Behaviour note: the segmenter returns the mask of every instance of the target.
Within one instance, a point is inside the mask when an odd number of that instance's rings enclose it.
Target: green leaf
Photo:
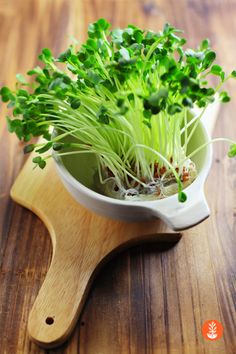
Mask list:
[[[19,97],[29,97],[29,92],[25,90],[21,89],[19,89],[17,93]]]
[[[57,88],[66,88],[66,85],[64,85],[63,78],[59,77],[51,81],[48,87],[49,90],[55,90]]]
[[[144,119],[143,122],[147,127],[151,129],[152,127],[150,120]]]
[[[160,98],[158,92],[154,93],[152,93],[150,97],[149,96],[148,101],[149,107],[155,107],[159,106],[160,100]]]
[[[36,150],[35,151],[41,154],[42,153],[46,152],[47,151],[52,147],[52,142],[49,142],[42,147]]]
[[[179,62],[181,62],[184,56],[184,51],[180,46],[179,48],[178,46],[177,51],[179,55]]]
[[[165,35],[166,35],[173,31],[174,30],[174,26],[173,28],[169,23],[167,23],[164,25],[163,32]]]
[[[178,198],[179,202],[183,203],[184,202],[187,200],[187,196],[186,193],[185,193],[182,191],[181,190],[178,194]]]
[[[38,165],[41,169],[45,169],[44,168],[46,165],[46,161],[44,159],[43,160],[41,156],[36,156],[38,157],[34,157],[32,160],[36,165],[36,166]]]
[[[106,107],[102,105],[99,110],[97,114],[98,120],[101,123],[105,124],[109,124],[110,120],[110,119],[107,113],[108,111]]]
[[[220,76],[222,71],[222,68],[218,65],[213,65],[211,68],[210,72],[215,75],[216,75]]]
[[[18,106],[19,107],[14,108],[13,111],[13,116],[17,116],[23,113],[22,109]]]
[[[91,51],[96,51],[97,49],[97,42],[93,39],[89,38],[86,43],[89,48],[93,50]]]
[[[202,108],[206,106],[207,102],[205,98],[201,98],[197,103],[198,107]]]
[[[13,97],[14,99],[14,97],[11,92],[11,90],[7,87],[2,87],[0,91],[0,94],[3,102],[7,102],[10,101]]]
[[[9,88],[7,87],[2,87],[0,91],[0,94],[3,95],[9,95],[11,92]]]
[[[82,51],[81,50],[78,54],[78,59],[83,63],[88,57],[87,53],[85,53]]]
[[[152,116],[152,112],[149,110],[145,109],[143,112],[143,116],[148,119],[150,119]]]
[[[122,47],[119,51],[119,52],[121,56],[125,61],[129,61],[130,60],[130,56],[129,52],[126,48]]]
[[[43,73],[43,70],[38,66],[33,69],[28,71],[27,74],[28,75],[30,76],[35,74],[40,75],[44,74]]]
[[[7,106],[7,108],[11,108],[15,106],[15,101],[11,101]]]
[[[125,115],[129,109],[127,106],[123,105],[122,105],[119,112],[121,115]]]
[[[91,70],[89,70],[87,76],[90,81],[94,84],[96,85],[100,83],[102,80],[102,78],[95,72]]]
[[[222,83],[223,81],[224,83],[225,77],[225,73],[223,70],[220,75]]]
[[[106,114],[100,114],[98,118],[98,121],[101,123],[105,124],[109,124],[109,122],[110,120],[108,115]]]
[[[124,98],[118,98],[117,101],[117,106],[120,107],[124,104]]]
[[[71,104],[71,108],[76,109],[78,109],[80,107],[81,103],[80,99],[74,98],[71,100],[70,106]]]
[[[68,70],[72,72],[73,74],[77,74],[78,72],[78,71],[73,65],[69,64],[67,64],[67,66]]]
[[[10,100],[9,96],[5,95],[2,95],[2,101],[4,102],[8,102]]]
[[[51,51],[47,48],[45,48],[41,51],[43,52],[38,56],[38,59],[47,64],[48,63],[52,62],[53,59]]]
[[[210,67],[214,61],[216,57],[216,55],[214,51],[211,51],[207,52],[204,59],[203,58],[202,66],[205,70],[206,69]]]
[[[36,156],[38,157],[35,157],[31,160],[35,163],[39,163],[42,159],[42,157],[40,156]]]
[[[101,30],[106,31],[110,26],[110,25],[104,18],[100,18],[97,22],[97,24]]]
[[[24,148],[24,154],[30,153],[30,152],[34,151],[35,145],[33,144],[28,144],[30,145],[26,145]]]
[[[43,134],[43,138],[48,141],[52,140],[51,139],[51,133],[49,131],[45,131]]]
[[[154,115],[159,113],[161,111],[161,107],[159,106],[152,106],[151,109],[152,114],[154,114]]]
[[[226,91],[222,91],[222,93],[221,91],[219,97],[221,102],[226,103],[230,101],[230,97]]]
[[[167,99],[168,95],[168,89],[163,87],[164,88],[160,88],[157,92],[152,93],[148,99],[149,108],[150,107],[158,107],[160,106],[160,102]]]
[[[236,156],[236,144],[232,144],[230,147],[230,149],[228,153],[228,157],[230,157],[231,158]]]
[[[23,135],[23,130],[22,121],[19,119],[15,119],[11,120],[7,115],[7,122],[8,130],[11,134],[12,133],[14,132],[20,140],[22,139]]]
[[[59,55],[58,60],[58,61],[62,62],[66,62],[71,55],[71,48],[68,48],[68,49]]]
[[[42,51],[42,52],[45,57],[45,58],[50,59],[52,58],[52,54],[50,50],[48,48],[44,48]]]
[[[134,32],[133,36],[137,43],[142,43],[143,38],[143,34],[142,31],[138,30]]]
[[[116,29],[112,31],[111,34],[112,42],[115,43],[121,44],[123,41],[123,30],[119,29]]]
[[[210,47],[210,43],[209,39],[205,39],[201,42],[200,49],[201,50],[206,50]]]
[[[182,107],[178,104],[173,104],[169,106],[168,109],[168,114],[173,115],[177,113],[180,113],[182,111]]]
[[[182,103],[183,105],[189,107],[193,107],[193,103],[191,98],[185,97],[184,99],[183,97]]]
[[[60,151],[63,147],[64,144],[62,143],[53,143],[52,147],[54,151]]]
[[[39,162],[38,165],[40,168],[40,169],[44,169],[46,165],[46,162],[47,161],[43,160]]]
[[[236,70],[234,70],[231,72],[231,76],[234,78],[236,78]]]
[[[7,127],[9,132],[12,133],[14,132],[14,129],[12,123],[12,119],[11,121],[10,117],[7,116],[6,118],[7,122]]]
[[[181,88],[180,93],[183,94],[187,92],[190,85],[190,81],[189,77],[185,76],[180,80]]]
[[[18,73],[17,75],[16,73],[16,79],[21,83],[25,85],[27,85],[28,84],[25,78],[22,74]]]

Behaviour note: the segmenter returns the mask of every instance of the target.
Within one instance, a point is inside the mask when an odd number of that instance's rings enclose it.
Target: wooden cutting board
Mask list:
[[[69,194],[59,179],[54,165],[54,161],[50,161],[47,167],[43,170],[37,169],[33,170],[31,158],[29,158],[17,179],[11,191],[11,196],[15,201],[31,210],[40,217],[47,227],[51,236],[53,248],[53,255],[50,267],[41,289],[30,313],[28,327],[30,337],[41,346],[48,347],[58,346],[66,340],[75,326],[81,311],[96,270],[111,254],[131,245],[149,241],[171,241],[180,239],[180,234],[167,233],[167,228],[160,220],[138,223],[126,223],[111,220],[95,215],[78,204]]]
[[[178,241],[182,235],[169,232],[166,225],[159,220],[137,223],[117,222],[94,214],[82,207],[72,198],[63,185],[58,176],[54,165],[54,161],[50,161],[44,170],[34,169],[31,156],[27,161],[12,187],[11,196],[15,201],[37,214],[45,224],[50,232],[53,249],[53,256],[49,270],[31,311],[28,324],[29,336],[39,345],[48,348],[58,346],[66,340],[72,331],[79,317],[94,276],[101,265],[113,254],[126,247],[136,244],[149,241],[168,242]],[[209,130],[212,130],[218,111],[218,106],[213,105],[208,113]]]

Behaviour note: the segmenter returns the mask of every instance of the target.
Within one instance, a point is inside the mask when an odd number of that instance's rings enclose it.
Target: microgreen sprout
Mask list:
[[[189,155],[187,151],[188,144],[197,128],[206,107],[214,101],[217,93],[220,100],[225,103],[230,100],[228,93],[222,90],[222,85],[230,78],[236,78],[236,70],[227,75],[221,66],[215,64],[216,54],[211,48],[208,40],[203,40],[197,49],[185,49],[186,40],[179,35],[180,31],[167,23],[160,32],[144,30],[132,25],[124,29],[110,30],[110,24],[104,19],[100,19],[96,22],[89,25],[87,41],[77,50],[75,43],[55,59],[49,49],[44,48],[38,58],[44,65],[28,71],[27,75],[35,78],[33,83],[20,74],[16,75],[17,80],[16,89],[12,90],[7,87],[1,87],[0,94],[3,102],[7,102],[12,112],[12,117],[7,116],[8,130],[16,134],[19,139],[29,143],[32,137],[42,136],[46,139],[45,143],[25,145],[24,153],[35,151],[39,155],[33,158],[33,163],[43,169],[53,149],[59,155],[87,153],[96,154],[98,162],[98,172],[101,184],[112,183],[114,188],[127,196],[134,196],[151,192],[158,197],[166,196],[165,186],[175,181],[180,202],[184,202],[186,198],[183,188],[196,177],[196,169],[190,157],[205,146],[200,146]],[[236,143],[228,139],[219,138],[214,140],[227,140],[230,144],[229,158],[236,155]],[[211,74],[219,80],[215,87],[209,86],[207,79]],[[197,116],[191,116],[190,111],[193,106],[201,107],[201,113]],[[51,134],[51,126],[58,134]],[[63,63],[66,70],[61,69]]]

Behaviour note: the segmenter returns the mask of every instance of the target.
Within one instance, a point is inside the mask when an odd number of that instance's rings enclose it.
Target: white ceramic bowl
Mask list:
[[[207,218],[210,214],[209,208],[204,195],[204,184],[210,169],[212,161],[212,147],[209,145],[197,153],[193,159],[198,169],[198,175],[192,184],[185,189],[187,196],[187,202],[180,203],[176,194],[160,200],[152,201],[133,201],[119,200],[105,196],[93,190],[91,176],[94,171],[96,161],[92,158],[88,158],[88,155],[71,155],[70,166],[74,166],[69,171],[66,165],[66,159],[62,160],[63,159],[55,154],[55,159],[59,175],[64,184],[73,197],[82,205],[96,213],[111,218],[126,221],[138,221],[156,218],[162,219],[168,226],[174,230],[182,230],[194,226]],[[195,132],[189,146],[190,152],[202,143],[209,141],[210,137],[203,123],[201,122]],[[83,173],[77,180],[74,176],[74,169],[77,169],[77,175],[81,170]]]

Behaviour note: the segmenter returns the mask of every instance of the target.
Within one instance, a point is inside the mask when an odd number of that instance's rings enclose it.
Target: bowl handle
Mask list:
[[[187,229],[194,226],[198,224],[204,220],[210,215],[210,211],[203,191],[203,186],[199,186],[200,190],[196,190],[192,196],[191,194],[191,200],[181,204],[176,200],[171,207],[168,204],[168,208],[163,206],[156,208],[152,208],[152,214],[153,214],[167,223],[172,229],[177,231]],[[219,110],[220,104],[216,96],[216,101],[212,104],[208,106],[201,120],[210,137],[213,132]],[[198,114],[202,111],[196,108],[194,110],[194,114]]]
[[[159,218],[165,222],[169,227],[175,231],[179,231],[187,229],[196,225],[200,223],[210,216],[210,211],[203,191],[199,196],[188,202],[181,204],[177,201],[172,204],[171,208],[169,207],[158,206],[158,209],[154,207],[151,210],[153,215]]]

